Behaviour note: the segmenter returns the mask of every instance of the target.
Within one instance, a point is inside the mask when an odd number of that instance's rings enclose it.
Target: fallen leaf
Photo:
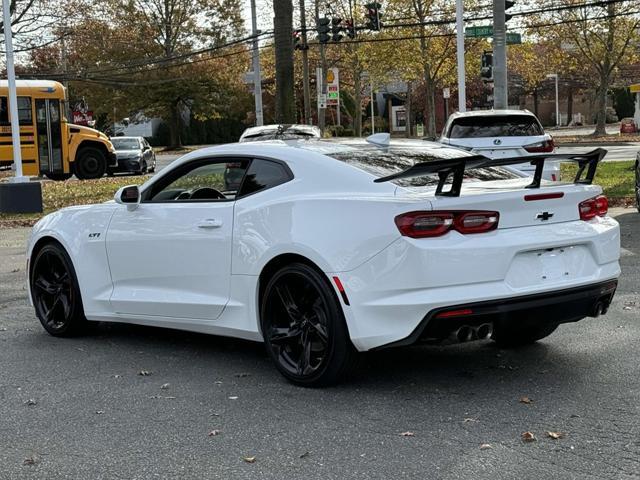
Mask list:
[[[406,431],[399,434],[399,436],[408,437],[412,437],[416,435],[414,433],[410,431]]]
[[[553,439],[560,439],[565,437],[565,433],[561,432],[546,431],[547,435],[547,436]]]
[[[151,372],[146,370],[142,370],[137,373],[141,376],[149,376],[153,373]]]
[[[229,396],[228,398],[231,400],[237,400],[238,398],[238,396]]]
[[[104,414],[105,412],[101,410],[97,410],[95,413],[98,415]]]
[[[160,388],[162,389],[166,389],[165,390],[169,388],[170,384],[168,383],[164,383],[166,384],[162,384]]]
[[[220,381],[215,381],[214,384],[219,385],[220,385],[224,382]]]
[[[309,456],[311,452],[309,451],[304,452],[303,454],[299,455],[299,458],[305,458]]]
[[[4,332],[7,331],[7,328],[3,327],[1,329],[0,327],[0,331]]]
[[[243,460],[247,463],[255,463],[256,459],[256,457],[252,456],[250,457],[243,457]]]
[[[478,421],[478,419],[469,417],[465,418],[464,417],[463,423],[479,422]]]
[[[24,459],[23,464],[24,465],[34,465],[38,463],[38,461],[33,455],[32,457],[28,457]]]
[[[248,377],[252,374],[243,372],[241,373],[239,373],[235,374],[236,377],[241,378]]]
[[[28,406],[33,406],[37,405],[37,401],[34,399],[29,399],[25,401],[24,404]]]
[[[117,379],[122,377],[120,376],[122,375],[116,374],[112,376],[114,377],[113,378]]]
[[[479,448],[482,450],[490,449],[492,448],[491,444],[486,443],[482,443]]]
[[[220,434],[221,432],[219,430],[215,430],[215,429],[211,431],[208,434],[208,436],[216,436]]]
[[[522,433],[521,436],[523,442],[532,442],[536,441],[536,437],[535,436],[532,432],[527,431],[527,432]]]
[[[520,403],[527,404],[531,404],[534,402],[527,396],[522,396],[519,400]]]
[[[20,271],[20,269],[18,268],[14,268],[16,269],[11,270],[11,273],[16,273]]]

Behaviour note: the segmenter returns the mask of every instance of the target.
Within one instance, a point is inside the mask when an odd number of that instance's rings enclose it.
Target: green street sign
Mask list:
[[[506,43],[509,44],[520,44],[522,43],[521,34],[519,33],[506,33]]]
[[[475,26],[469,27],[465,29],[465,37],[470,38],[485,38],[493,36],[493,25],[487,25],[485,26]],[[506,44],[522,44],[521,34],[519,33],[506,33]]]
[[[469,27],[465,29],[465,37],[474,38],[487,37],[491,37],[493,34],[493,25],[487,25],[485,26],[475,26]]]

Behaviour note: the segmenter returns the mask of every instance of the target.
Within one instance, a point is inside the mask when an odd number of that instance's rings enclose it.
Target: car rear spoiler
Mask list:
[[[375,179],[376,183],[389,181],[397,179],[418,177],[433,174],[438,174],[439,180],[435,194],[439,196],[456,196],[460,195],[465,170],[481,168],[512,165],[526,163],[530,163],[536,167],[532,182],[525,188],[540,188],[545,161],[570,161],[578,163],[578,170],[574,179],[574,184],[592,184],[598,163],[603,159],[607,152],[604,148],[597,148],[588,153],[580,154],[551,154],[514,157],[502,159],[490,159],[482,155],[474,155],[450,159],[444,159],[418,163],[403,171],[388,176]],[[446,191],[442,190],[453,173],[450,189]]]

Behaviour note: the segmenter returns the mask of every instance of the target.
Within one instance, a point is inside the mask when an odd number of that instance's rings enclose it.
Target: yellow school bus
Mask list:
[[[81,179],[101,178],[109,168],[117,165],[114,147],[107,136],[97,130],[82,126],[70,124],[65,116],[66,91],[62,84],[53,81],[35,80],[16,80],[23,174],[27,176],[45,176],[54,180],[64,180],[74,174]],[[8,97],[8,82],[0,79],[0,166],[13,164],[13,156],[9,106]]]

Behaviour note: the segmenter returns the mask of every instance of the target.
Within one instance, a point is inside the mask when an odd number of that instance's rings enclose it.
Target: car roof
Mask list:
[[[491,109],[492,110],[476,110],[464,112],[455,112],[450,115],[451,118],[471,117],[490,116],[497,116],[520,115],[526,115],[535,116],[531,111],[524,109],[520,110],[512,109],[499,109],[495,110]]]
[[[115,140],[122,139],[128,140],[130,139],[134,139],[138,140],[143,139],[145,138],[141,136],[115,136],[110,138],[115,139],[117,139]]]
[[[279,130],[289,133],[294,133],[299,132],[307,135],[311,135],[319,138],[321,135],[320,129],[316,126],[303,124],[270,124],[268,125],[256,126],[247,128],[242,134],[240,138],[244,138],[270,134],[275,133]]]

